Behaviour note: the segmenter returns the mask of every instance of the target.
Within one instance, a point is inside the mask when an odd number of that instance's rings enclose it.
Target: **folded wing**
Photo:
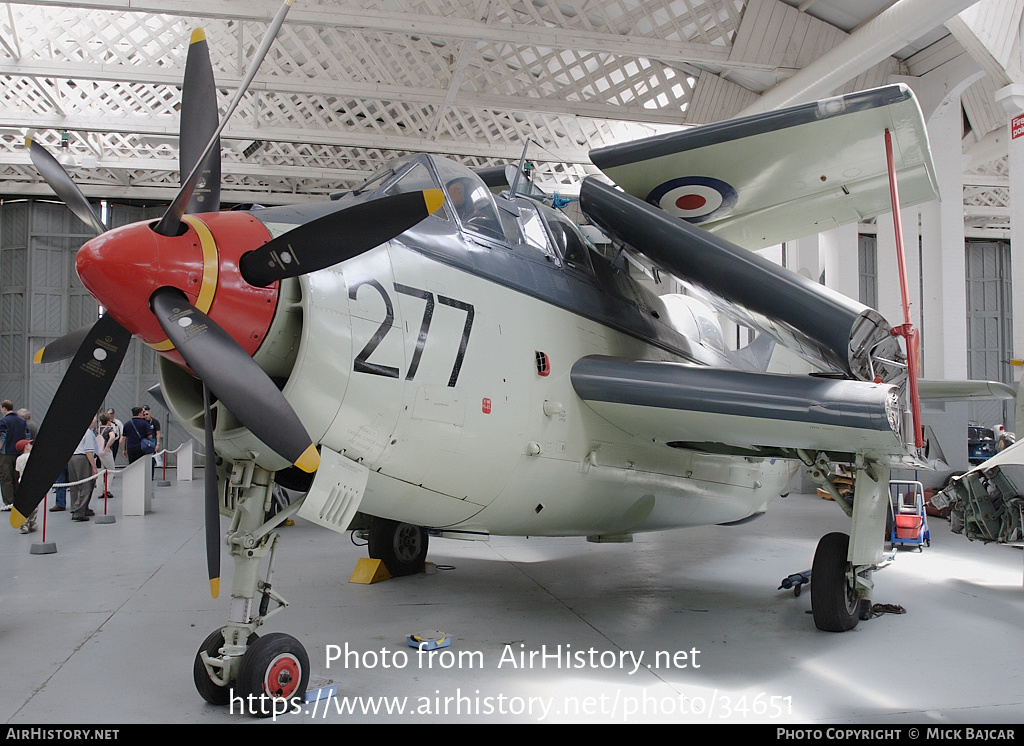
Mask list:
[[[591,151],[591,160],[611,179],[629,193],[750,250],[757,249],[879,215],[891,210],[883,135],[886,128],[893,134],[901,205],[908,206],[936,199],[938,194],[925,125],[915,97],[902,83]]]

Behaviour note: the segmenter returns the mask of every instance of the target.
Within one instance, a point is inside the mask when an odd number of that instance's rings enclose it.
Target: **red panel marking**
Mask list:
[[[705,206],[707,200],[703,196],[696,194],[688,194],[678,198],[675,203],[677,208],[687,211],[697,210]]]
[[[1024,116],[1013,117],[1011,121],[1011,139],[1016,139],[1022,135],[1024,135]]]
[[[482,398],[482,412],[485,414],[491,414],[492,404],[491,399],[487,398]]]

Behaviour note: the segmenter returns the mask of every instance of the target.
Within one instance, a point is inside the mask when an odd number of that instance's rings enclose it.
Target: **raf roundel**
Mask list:
[[[667,212],[695,224],[721,218],[730,213],[736,205],[738,198],[736,190],[726,182],[710,177],[691,176],[672,179],[657,186],[648,194],[647,201],[661,208]]]

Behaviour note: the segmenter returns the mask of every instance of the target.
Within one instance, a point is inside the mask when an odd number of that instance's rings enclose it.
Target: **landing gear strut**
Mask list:
[[[840,495],[828,479],[828,454],[820,453],[813,457],[802,451],[801,457],[809,468],[809,475],[832,495],[834,500],[852,519],[850,535],[839,533],[827,534],[820,540],[813,559],[811,590],[812,613],[817,628],[825,631],[840,632],[853,629],[860,620],[869,617],[874,586],[872,575],[882,562],[882,536],[889,507],[888,484],[888,468],[860,454],[856,455],[854,491],[852,503]]]
[[[234,564],[229,621],[223,628],[210,634],[199,648],[194,664],[194,680],[197,690],[206,701],[221,706],[229,704],[233,698],[241,698],[243,710],[259,717],[288,712],[294,700],[303,696],[309,679],[308,655],[299,641],[289,635],[274,632],[261,637],[255,632],[269,617],[287,607],[288,602],[273,589],[271,584],[278,537],[275,529],[297,511],[303,499],[274,512],[273,475],[250,462],[235,462],[227,480],[226,503],[234,507],[232,522],[226,538]],[[260,568],[265,555],[270,557],[265,577],[260,578]]]

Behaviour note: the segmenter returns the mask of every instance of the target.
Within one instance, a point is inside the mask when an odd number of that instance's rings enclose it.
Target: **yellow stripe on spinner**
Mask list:
[[[194,228],[200,239],[203,257],[203,274],[196,304],[197,308],[204,313],[208,313],[213,301],[219,277],[219,261],[216,243],[208,227],[200,220],[194,216],[184,215],[182,220]]]
[[[193,215],[183,215],[182,220],[192,227],[196,232],[199,238],[203,257],[203,270],[200,288],[195,306],[204,313],[209,313],[216,291],[219,278],[219,256],[215,240],[207,225]],[[149,347],[159,352],[176,349],[169,338],[157,343],[146,343]]]

